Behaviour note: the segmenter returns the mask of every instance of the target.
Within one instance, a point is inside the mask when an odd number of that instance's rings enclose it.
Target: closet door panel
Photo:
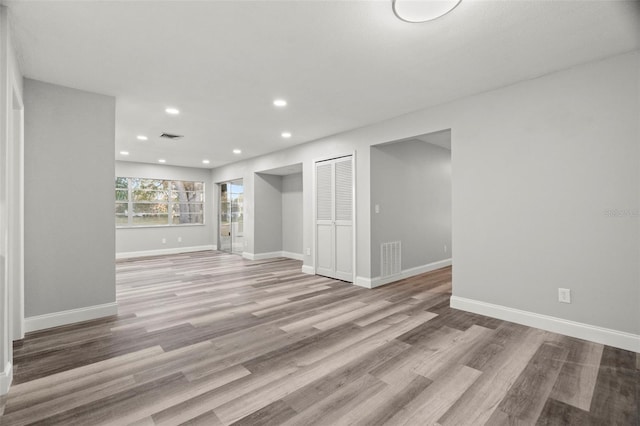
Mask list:
[[[353,279],[353,261],[352,257],[353,249],[353,234],[351,226],[346,226],[336,225],[334,229],[335,231],[335,245],[336,251],[335,260],[336,264],[335,273],[335,278],[351,282]]]
[[[353,168],[352,156],[340,158],[316,163],[316,192],[315,196],[316,230],[316,273],[322,275],[351,282],[353,278],[353,200],[354,189]]]
[[[316,268],[318,274],[327,276],[334,277],[334,264],[333,260],[335,257],[333,248],[334,246],[333,229],[332,225],[318,225],[317,230],[317,259],[316,257],[317,264]]]

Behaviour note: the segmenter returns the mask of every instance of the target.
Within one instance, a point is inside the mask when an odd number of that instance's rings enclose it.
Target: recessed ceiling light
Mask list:
[[[159,159],[158,162],[161,163],[166,163],[166,159]]]
[[[241,154],[242,152],[242,150],[238,149],[234,149],[233,152],[235,154]]]
[[[462,0],[440,0],[436,1],[426,0],[392,0],[392,8],[395,15],[401,20],[411,23],[418,23],[430,21],[440,17],[446,14],[455,8]]]
[[[287,101],[283,99],[277,99],[273,101],[274,106],[281,107],[283,107],[287,105]]]
[[[201,161],[203,162],[201,163],[206,164],[210,164],[210,161],[207,159],[205,159]]]
[[[289,138],[293,135],[289,132],[282,132],[281,136],[284,138]]]
[[[177,108],[169,107],[165,109],[165,112],[172,115],[178,115],[180,112]]]
[[[128,156],[129,154],[129,152],[127,151],[120,151],[120,154],[124,156]]]
[[[139,140],[145,141],[148,140],[148,137],[144,135],[138,135],[137,138]]]

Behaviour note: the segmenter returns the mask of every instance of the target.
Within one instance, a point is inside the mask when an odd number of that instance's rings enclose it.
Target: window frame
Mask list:
[[[114,208],[119,204],[127,204],[126,214],[127,220],[126,224],[119,224],[117,221],[117,214],[114,210],[114,220],[116,229],[128,229],[168,227],[206,226],[206,211],[205,207],[206,199],[206,185],[204,181],[154,178],[133,177],[127,176],[116,176],[114,183],[114,197],[118,190],[124,191],[124,188],[118,188],[117,183],[118,179],[126,179],[127,183],[127,201],[114,199]],[[167,201],[140,201],[133,200],[133,194],[136,189],[132,187],[132,180],[154,180],[168,182],[167,189],[147,190],[149,191],[166,191],[167,195]],[[133,207],[136,204],[161,204],[166,205],[167,211],[167,224],[144,224],[136,225],[133,221],[135,214]],[[183,204],[192,204],[201,206],[202,223],[173,223],[173,210],[175,205],[180,205]],[[201,201],[184,203],[173,199],[173,194],[177,192],[174,188],[174,182],[187,182],[201,185],[202,191],[186,191],[196,193],[201,192]]]

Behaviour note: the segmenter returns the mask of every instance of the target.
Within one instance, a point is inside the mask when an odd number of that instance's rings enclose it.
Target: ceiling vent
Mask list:
[[[171,140],[178,139],[183,137],[183,135],[179,135],[167,133],[163,133],[159,136],[162,138],[170,139]]]

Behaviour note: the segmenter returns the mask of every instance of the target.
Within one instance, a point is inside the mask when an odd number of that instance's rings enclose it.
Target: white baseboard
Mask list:
[[[358,286],[370,289],[372,288],[372,279],[370,278],[363,277],[357,276],[355,281],[354,284]]]
[[[13,374],[12,367],[12,362],[7,362],[2,372],[0,372],[0,396],[7,394],[11,385],[12,381]],[[1,416],[1,410],[0,413]]]
[[[306,274],[315,275],[315,270],[313,266],[311,265],[303,265],[301,269],[301,272]]]
[[[301,253],[297,253],[285,251],[282,251],[282,257],[303,261],[304,259],[304,255]]]
[[[450,258],[423,265],[407,269],[400,272],[400,273],[385,277],[377,277],[373,278],[361,277],[356,277],[355,285],[371,289],[387,284],[414,276],[418,275],[448,266],[452,265],[452,259]]]
[[[283,251],[274,251],[276,252],[259,253],[255,253],[243,252],[242,255],[245,258],[249,260],[261,260],[275,258],[283,257],[298,260],[304,260],[304,256],[301,254]]]
[[[31,317],[25,318],[25,331],[29,332],[85,321],[118,314],[118,306],[116,301],[111,303],[97,305],[75,309],[57,312]]]
[[[116,253],[116,259],[121,259],[153,256],[173,254],[177,254],[209,250],[215,250],[217,249],[216,245],[204,245],[202,246],[180,247],[175,248],[161,249],[150,250],[130,252],[122,252]]]
[[[611,346],[635,352],[640,352],[640,335],[610,329],[531,312],[455,296],[451,296],[450,306],[453,308],[491,317],[528,326]]]
[[[243,257],[249,260],[261,260],[273,258],[281,257],[282,252],[281,251],[277,251],[275,252],[259,253],[255,253],[243,252]]]

